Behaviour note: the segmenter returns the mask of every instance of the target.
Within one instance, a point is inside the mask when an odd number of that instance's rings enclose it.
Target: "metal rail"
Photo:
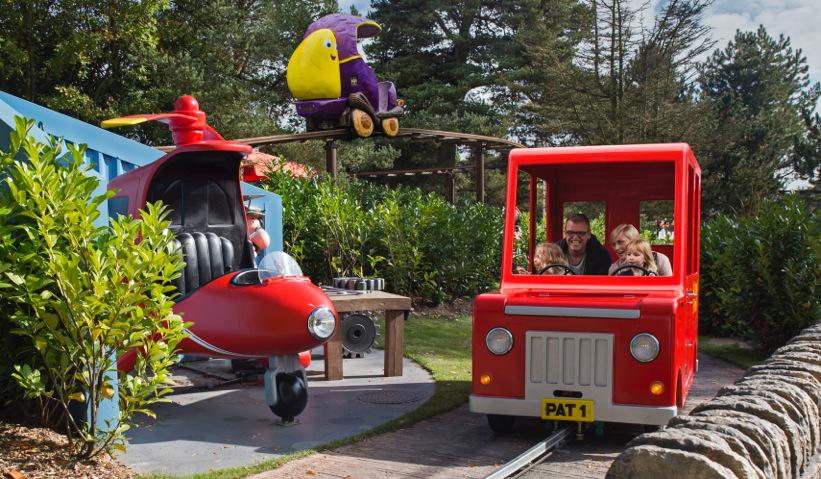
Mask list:
[[[532,466],[544,459],[567,440],[572,433],[574,428],[570,425],[556,431],[544,440],[538,443],[523,453],[507,463],[483,479],[505,479],[513,476],[514,474],[526,471]]]
[[[521,148],[525,146],[518,142],[502,138],[465,133],[414,128],[400,128],[395,138],[427,139],[464,144],[481,144],[485,149],[498,150],[508,150],[514,148]],[[254,146],[259,146],[316,140],[330,141],[340,139],[355,137],[349,129],[340,128],[336,129],[313,131],[309,132],[293,133],[229,140],[233,142],[242,143]],[[176,146],[170,145],[155,147],[160,150],[167,152],[173,150]],[[383,136],[381,132],[376,131],[373,136]]]

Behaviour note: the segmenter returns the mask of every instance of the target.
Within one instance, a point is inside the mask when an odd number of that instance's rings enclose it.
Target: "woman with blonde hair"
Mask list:
[[[641,239],[639,231],[632,224],[620,224],[611,231],[610,238],[610,245],[620,258],[610,266],[608,273],[610,276],[619,268],[624,266],[624,254],[627,245],[633,241]],[[657,269],[656,273],[660,276],[672,276],[672,267],[669,258],[665,255],[659,252],[651,251],[651,255]]]

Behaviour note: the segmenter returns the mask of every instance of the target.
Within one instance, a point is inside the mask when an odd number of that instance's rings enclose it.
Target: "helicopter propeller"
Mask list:
[[[206,141],[226,141],[212,127],[207,124],[205,113],[199,109],[198,101],[193,96],[184,95],[175,100],[175,111],[159,114],[142,114],[120,117],[106,120],[101,123],[101,127],[106,129],[115,127],[136,125],[148,121],[158,121],[169,125],[175,145],[179,146]]]

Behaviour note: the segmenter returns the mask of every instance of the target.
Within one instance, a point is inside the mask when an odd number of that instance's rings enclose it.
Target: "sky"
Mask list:
[[[746,30],[755,30],[760,25],[764,25],[770,35],[776,39],[780,33],[790,37],[793,48],[800,48],[807,59],[810,70],[810,77],[813,82],[821,82],[821,1],[817,0],[717,0],[707,10],[704,20],[706,24],[713,28],[713,39],[717,41],[716,48],[723,48],[733,37],[737,29]],[[340,9],[344,12],[348,12],[351,5],[355,5],[364,15],[369,9],[370,0],[339,0]],[[629,0],[637,7],[648,0]],[[662,0],[650,0],[650,4],[656,9]]]

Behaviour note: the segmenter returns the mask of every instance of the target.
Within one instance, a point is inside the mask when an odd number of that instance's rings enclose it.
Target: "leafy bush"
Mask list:
[[[106,449],[125,447],[123,433],[130,427],[134,413],[154,414],[146,407],[163,399],[169,366],[175,361],[174,348],[184,337],[185,325],[180,317],[172,313],[172,282],[182,267],[182,257],[175,252],[172,233],[167,229],[164,210],[160,205],[149,205],[139,221],[126,216],[112,221],[109,229],[94,226],[100,204],[113,194],[91,197],[99,182],[83,166],[84,147],[69,146],[70,154],[64,156],[54,138],[45,146],[26,136],[33,123],[17,119],[16,130],[12,132],[10,152],[2,154],[2,185],[0,189],[0,309],[11,314],[3,317],[4,327],[23,339],[17,346],[13,376],[28,397],[39,401],[43,408],[57,405],[73,453],[87,459]],[[118,356],[133,348],[141,348],[133,374],[121,376],[116,390],[109,380]],[[97,413],[101,400],[118,397],[120,416],[98,430]],[[68,411],[72,402],[88,410],[87,421],[76,421]]]
[[[520,266],[524,267],[529,264],[529,249],[530,227],[530,216],[528,212],[520,212],[518,219],[518,231],[514,238],[514,243],[513,262],[514,266]],[[535,232],[535,244],[545,241],[547,224],[546,223],[546,217],[542,216],[536,225]]]
[[[821,308],[818,301],[821,256],[819,236],[819,219],[796,197],[790,195],[780,200],[765,202],[757,216],[738,220],[721,214],[702,227],[701,308],[701,328],[704,333],[744,337],[755,342],[765,353],[774,350],[805,327],[821,319]]]
[[[500,209],[482,204],[451,205],[438,195],[424,193],[416,189],[393,189],[364,182],[341,180],[338,186],[326,179],[295,179],[286,174],[273,173],[265,186],[283,197],[283,238],[286,250],[300,262],[304,271],[316,281],[329,283],[332,277],[351,275],[384,277],[392,291],[435,303],[451,298],[475,294],[492,289],[500,277],[501,239],[504,218]]]

